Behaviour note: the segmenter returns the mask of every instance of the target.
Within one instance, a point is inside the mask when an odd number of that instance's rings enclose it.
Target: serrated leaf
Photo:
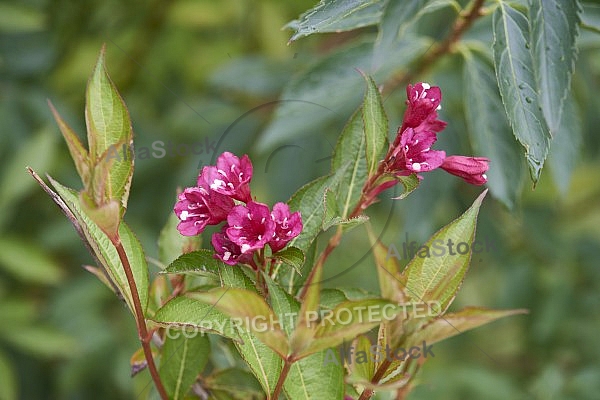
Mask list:
[[[294,363],[291,367],[287,378],[284,383],[284,391],[288,400],[314,400],[321,399],[342,400],[344,393],[344,384],[343,380],[344,374],[343,368],[341,364],[333,362],[327,362],[327,353],[323,351],[304,358]]]
[[[227,268],[223,262],[213,257],[214,253],[206,248],[188,253],[182,254],[169,265],[163,272],[168,273],[180,274],[181,273],[193,273],[217,279],[222,268]]]
[[[205,292],[197,292],[187,294],[192,298],[212,305],[218,310],[231,318],[240,319],[242,323],[241,327],[245,330],[250,332],[282,357],[286,357],[289,352],[288,341],[280,326],[272,321],[277,321],[277,317],[263,298],[253,291],[235,288],[216,288]]]
[[[502,0],[493,15],[494,39],[493,47],[497,81],[508,118],[516,138],[523,145],[532,181],[537,184],[549,147],[551,136],[541,110],[540,101],[536,89],[536,85],[532,55],[529,50],[529,31],[527,19],[524,15]]]
[[[132,312],[135,312],[126,276],[115,248],[107,236],[86,214],[80,206],[79,197],[75,191],[60,184],[49,177],[52,184],[60,197],[74,217],[77,222],[75,227],[82,237],[92,253],[107,272],[111,281],[119,288],[119,292],[123,295]],[[139,242],[125,223],[121,222],[119,229],[119,234],[131,264],[132,272],[136,283],[141,304],[145,312],[148,301],[148,268]]]
[[[174,298],[162,306],[150,320],[161,326],[171,329],[186,329],[197,332],[199,331],[206,332],[215,333],[228,338],[239,339],[236,328],[231,323],[229,317],[217,309],[211,304],[185,296],[182,296]]]
[[[298,39],[315,33],[338,32],[355,29],[375,24],[378,22],[381,16],[384,0],[321,0],[318,5],[302,14],[297,20],[292,21],[286,25],[286,28],[291,28],[296,31],[290,39],[288,43]]]
[[[492,322],[498,319],[509,316],[528,313],[528,311],[523,309],[509,310],[494,310],[476,307],[467,307],[455,313],[450,313],[430,321],[422,327],[419,331],[408,337],[404,345],[405,349],[406,348],[419,344],[424,341],[430,345],[478,327]]]
[[[368,76],[363,74],[367,86],[362,107],[362,116],[366,140],[365,145],[367,168],[367,175],[370,176],[374,175],[378,168],[380,162],[388,145],[388,120],[384,110],[381,95],[373,79]]]
[[[560,127],[554,138],[554,143],[550,150],[548,157],[548,161],[554,182],[563,196],[567,195],[571,180],[572,173],[580,158],[581,151],[583,140],[583,133],[580,110],[572,96],[568,96],[564,106],[564,113],[561,119]]]
[[[436,301],[440,303],[442,314],[453,301],[469,266],[477,219],[480,207],[487,190],[476,199],[471,207],[458,218],[438,231],[423,245],[427,247],[427,253],[423,250],[419,251],[408,264],[404,270],[402,279],[406,281],[406,293],[412,302],[421,302]],[[468,250],[464,255],[457,251],[460,243],[468,243]],[[449,239],[457,246],[453,249],[443,246],[448,244]]]
[[[328,189],[325,191],[324,202],[324,211],[322,225],[322,230],[325,231],[335,224],[341,220],[340,212],[338,208],[338,203],[337,198],[335,194],[332,190]]]
[[[124,102],[110,78],[105,68],[104,47],[100,54],[86,90],[86,106],[85,111],[90,158],[95,168],[93,174],[100,173],[103,163],[111,161],[110,174],[106,177],[107,182],[102,195],[104,199],[115,199],[121,204],[122,208],[126,209],[133,170],[133,157],[130,150],[133,142],[133,132],[129,115]],[[107,158],[107,153],[115,151],[119,157],[112,160],[105,159],[102,163],[98,164],[103,156]],[[124,155],[121,149],[125,150]]]
[[[201,235],[191,237],[182,235],[177,231],[177,227],[179,220],[174,213],[170,213],[167,222],[161,231],[158,242],[159,261],[164,265],[168,265],[176,259],[183,253],[194,251],[199,249],[201,245]]]
[[[402,184],[404,189],[403,193],[399,196],[392,199],[404,199],[414,191],[419,186],[420,182],[416,174],[412,174],[407,176],[394,176],[393,179],[395,179]]]
[[[463,73],[465,85],[464,90],[465,118],[474,153],[490,159],[490,169],[486,174],[488,178],[488,185],[493,195],[511,208],[514,204],[520,189],[519,183],[522,172],[522,163],[520,157],[520,150],[512,135],[500,97],[492,66],[480,58],[474,53],[465,53],[465,61]]]
[[[305,262],[305,256],[303,251],[295,247],[290,246],[285,249],[278,252],[273,255],[273,258],[285,264],[290,266],[301,276],[300,270]]]
[[[312,242],[322,229],[322,223],[325,212],[324,204],[325,194],[328,190],[336,191],[343,175],[348,166],[344,166],[331,175],[319,178],[305,185],[301,188],[292,196],[288,202],[291,211],[300,211],[302,217],[303,229],[301,233],[290,242],[290,246],[296,247],[305,252]]]
[[[531,29],[532,53],[540,102],[545,119],[551,132],[556,133],[559,128],[565,99],[570,89],[572,75],[577,57],[576,39],[579,33],[579,28],[581,8],[578,0],[567,1],[559,0],[529,0],[529,21]]]
[[[275,282],[267,276],[265,276],[266,281],[268,286],[270,303],[274,313],[278,316],[279,322],[282,328],[288,337],[290,337],[294,329],[300,306],[299,302],[286,292]]]
[[[357,204],[361,197],[363,187],[367,179],[367,164],[364,156],[365,152],[366,139],[362,119],[362,110],[358,109],[351,117],[344,128],[339,138],[334,151],[331,170],[335,171],[342,168],[345,165],[349,165],[343,175],[338,195],[340,214],[342,218],[347,218]]]
[[[208,361],[210,352],[210,344],[207,336],[199,335],[189,338],[182,335],[174,339],[167,337],[163,345],[159,373],[170,400],[171,399],[176,400],[184,399],[191,386],[196,380],[197,375],[202,372]]]

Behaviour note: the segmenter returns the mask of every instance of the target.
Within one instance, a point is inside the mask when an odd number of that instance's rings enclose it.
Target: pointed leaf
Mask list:
[[[384,0],[364,0],[360,1],[352,0],[320,0],[319,4],[313,8],[305,12],[296,20],[292,21],[286,25],[286,28],[290,28],[296,31],[294,35],[290,38],[289,43],[303,37],[316,33],[333,32],[338,32],[355,29],[366,26],[376,24],[381,17]]]
[[[531,28],[532,51],[537,85],[540,97],[540,101],[546,121],[552,133],[556,133],[559,127],[563,109],[564,101],[570,89],[571,79],[577,57],[576,39],[579,33],[580,14],[582,10],[578,0],[567,1],[559,0],[529,0],[529,20]]]
[[[182,335],[174,339],[167,337],[163,346],[159,374],[169,397],[169,399],[178,400],[184,399],[191,386],[196,380],[197,375],[202,372],[208,361],[210,352],[210,343],[207,336],[199,335],[189,338]]]
[[[124,102],[110,78],[105,68],[104,47],[99,56],[93,73],[88,83],[86,94],[86,107],[85,111],[88,134],[89,153],[93,164],[98,163],[103,156],[112,151],[120,152],[121,156],[113,160],[104,193],[104,199],[116,199],[124,209],[126,208],[133,171],[133,156],[130,150],[133,142],[133,132],[129,115]],[[105,159],[104,163],[110,161]]]
[[[504,105],[515,136],[524,147],[532,181],[537,183],[548,151],[551,136],[543,117],[537,92],[532,57],[530,51],[528,22],[524,15],[501,0],[493,15],[494,39],[493,46],[497,80]]]
[[[222,268],[227,268],[223,262],[213,257],[213,252],[206,249],[202,249],[181,255],[170,264],[163,272],[176,274],[183,273],[193,273],[217,279]]]
[[[488,178],[488,185],[493,195],[510,207],[513,206],[519,192],[522,172],[522,165],[519,147],[511,134],[511,130],[502,104],[492,66],[473,53],[465,53],[465,61],[463,73],[464,79],[464,94],[465,114],[468,131],[475,154],[486,157],[490,159],[490,169],[486,174]]]
[[[371,77],[363,74],[367,87],[362,108],[362,115],[366,140],[365,145],[368,176],[372,176],[377,171],[380,161],[383,159],[384,153],[388,145],[388,120],[384,110],[381,95],[375,83]]]
[[[428,250],[419,250],[406,267],[402,278],[406,280],[406,293],[413,302],[439,301],[443,313],[452,302],[463,280],[469,265],[479,209],[487,190],[478,197],[470,208],[461,216],[435,233],[424,245]],[[459,253],[458,251],[462,243],[468,244],[468,251]]]
[[[287,378],[284,383],[284,390],[286,395],[289,400],[308,400],[321,399],[342,400],[344,393],[344,384],[343,380],[344,374],[343,368],[341,364],[333,362],[327,362],[327,353],[324,351],[312,355],[295,362],[291,367],[290,371]]]
[[[301,249],[291,246],[290,246],[285,249],[278,252],[271,257],[285,264],[290,266],[300,275],[300,271],[305,261],[305,256]]]

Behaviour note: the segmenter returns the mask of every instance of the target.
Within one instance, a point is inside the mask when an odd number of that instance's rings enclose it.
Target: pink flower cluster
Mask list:
[[[205,166],[199,174],[196,187],[186,188],[179,196],[174,211],[180,220],[177,228],[182,235],[193,236],[202,233],[207,225],[216,225],[226,221],[220,232],[213,234],[211,242],[216,252],[216,257],[230,265],[252,262],[253,254],[268,244],[274,253],[281,250],[303,230],[300,212],[291,213],[286,203],[276,203],[271,211],[267,205],[252,200],[249,183],[252,177],[253,168],[248,156],[244,155],[241,159],[229,152],[225,152],[218,157],[216,166]]]
[[[441,89],[423,82],[407,86],[407,107],[402,124],[386,158],[386,169],[400,176],[406,176],[414,173],[427,172],[440,167],[446,171],[463,179],[470,184],[483,185],[488,181],[485,173],[488,169],[489,160],[483,157],[447,156],[444,151],[430,149],[437,139],[437,133],[445,129],[446,123],[438,119],[437,111],[441,108]],[[416,175],[421,179],[421,175]]]

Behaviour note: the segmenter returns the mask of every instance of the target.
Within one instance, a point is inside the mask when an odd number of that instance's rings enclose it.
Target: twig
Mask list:
[[[275,388],[272,395],[271,400],[277,400],[280,394],[283,387],[284,382],[288,374],[293,363],[293,361],[289,358],[288,358],[284,360],[284,365],[279,377]]]

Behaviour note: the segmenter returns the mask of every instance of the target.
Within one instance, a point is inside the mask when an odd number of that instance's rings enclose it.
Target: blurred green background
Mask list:
[[[172,209],[176,188],[193,184],[199,168],[224,150],[250,154],[254,164],[253,194],[263,202],[285,201],[302,184],[329,171],[329,157],[344,123],[359,104],[363,89],[356,67],[372,72],[381,84],[427,49],[430,40],[444,37],[455,14],[444,6],[424,19],[419,29],[425,42],[412,41],[386,54],[382,66],[372,60],[371,49],[378,29],[371,27],[346,33],[314,35],[286,46],[291,33],[280,28],[314,5],[314,1],[243,0],[66,1],[25,0],[0,4],[0,399],[132,399],[148,384],[148,375],[129,378],[129,358],[138,347],[134,324],[123,304],[81,266],[92,261],[69,222],[27,174],[24,166],[29,165],[41,174],[48,173],[66,185],[79,188],[78,178],[45,100],[49,99],[82,138],[85,131],[83,114],[85,85],[103,42],[107,46],[107,68],[129,107],[134,126],[136,148],[165,147],[164,157],[137,159],[126,220],[138,235],[148,256],[156,258],[156,238]],[[497,308],[528,308],[531,314],[509,318],[433,346],[436,357],[428,362],[410,399],[600,399],[600,172],[598,128],[600,121],[600,35],[582,30],[579,61],[573,85],[580,111],[572,111],[569,136],[561,141],[578,151],[575,166],[550,163],[534,191],[521,160],[514,165],[516,175],[506,196],[486,198],[478,225],[478,237],[494,243],[494,248],[473,259],[472,267],[453,308],[475,305]],[[481,190],[437,170],[427,175],[420,188],[404,202],[383,201],[368,211],[386,242],[400,247],[406,236],[420,243],[467,208]],[[464,115],[462,58],[450,54],[420,79],[442,87],[444,95],[442,118],[450,123],[437,146],[452,154],[472,154]],[[328,287],[351,286],[377,291],[377,283],[363,228],[351,231],[327,263]],[[384,103],[393,128],[401,123],[405,94],[400,87]],[[168,140],[175,144],[214,143],[216,151],[183,155],[166,149]],[[466,37],[490,38],[489,18],[483,18]]]

